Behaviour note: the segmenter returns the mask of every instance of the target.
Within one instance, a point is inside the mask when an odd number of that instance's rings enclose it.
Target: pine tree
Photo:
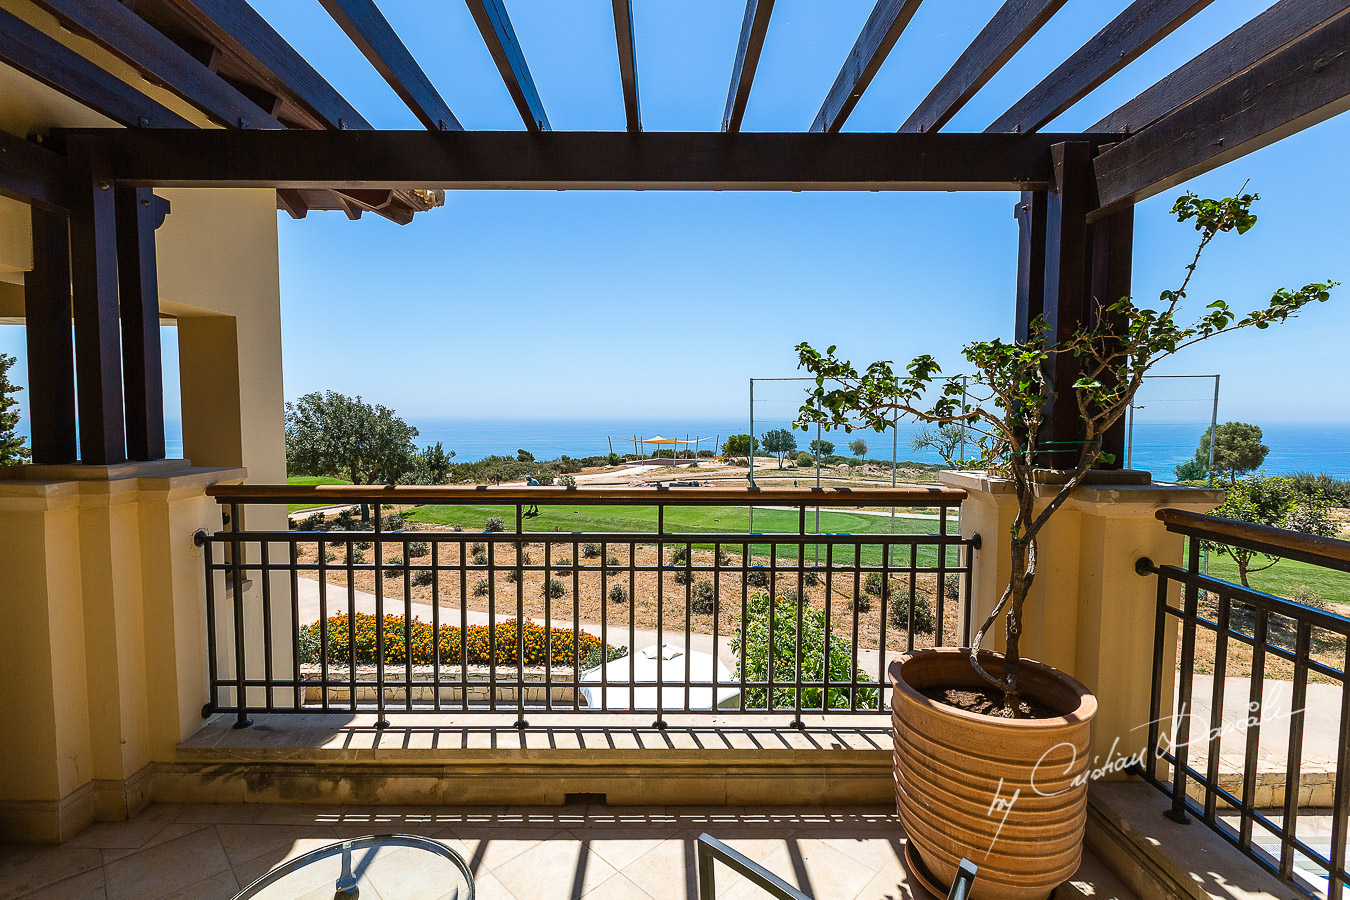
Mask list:
[[[0,354],[0,466],[27,462],[32,457],[26,439],[18,435],[17,428],[19,419],[18,402],[13,396],[23,389],[9,381],[9,370],[18,361],[14,357]]]

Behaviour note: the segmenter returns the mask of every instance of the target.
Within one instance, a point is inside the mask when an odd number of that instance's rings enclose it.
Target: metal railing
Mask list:
[[[671,712],[788,715],[801,728],[803,713],[876,713],[886,710],[885,658],[888,651],[965,641],[972,554],[978,543],[951,530],[964,492],[939,488],[844,490],[310,487],[220,486],[209,491],[224,507],[226,528],[197,538],[205,550],[210,700],[206,712],[233,712],[242,728],[252,713],[375,712],[382,727],[389,712],[514,712],[521,728],[528,712],[652,712],[659,727]],[[372,505],[377,512],[364,527],[348,512],[339,531],[329,519],[286,530],[249,530],[248,511],[264,504],[324,504]],[[809,533],[808,509],[854,511],[855,533]],[[428,529],[391,520],[379,510],[388,505],[420,507],[420,517],[472,523]],[[605,531],[525,531],[531,522],[589,514]],[[788,524],[788,534],[722,530],[721,519],[736,519],[753,504],[756,525]],[[886,508],[933,511],[908,521],[926,533],[891,533]]]
[[[1202,553],[1216,544],[1350,573],[1350,543],[1166,508],[1157,514],[1168,530],[1188,537],[1187,564],[1184,568],[1139,560],[1137,571],[1158,576],[1149,742],[1143,775],[1171,797],[1170,819],[1186,823],[1193,814],[1285,882],[1310,896],[1339,900],[1345,892],[1350,760],[1350,618],[1203,574]],[[1309,717],[1309,678],[1334,686],[1335,694]],[[1309,721],[1318,732],[1321,761],[1305,751]],[[1169,625],[1179,621],[1180,638]]]

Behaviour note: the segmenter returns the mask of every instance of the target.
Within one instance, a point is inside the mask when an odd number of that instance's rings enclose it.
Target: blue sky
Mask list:
[[[740,416],[748,377],[794,375],[796,342],[835,343],[856,362],[934,352],[949,372],[960,371],[959,348],[970,339],[1011,334],[1017,234],[1011,194],[925,194],[478,192],[447,195],[446,204],[403,228],[373,216],[351,223],[338,213],[316,213],[299,222],[280,215],[286,395],[324,388],[360,394],[412,416]],[[1339,163],[1350,136],[1350,117],[1342,116],[1144,203],[1137,210],[1134,295],[1143,300],[1174,284],[1192,251],[1194,232],[1166,215],[1173,197],[1186,187],[1206,195],[1230,195],[1246,181],[1263,196],[1255,231],[1214,245],[1191,289],[1195,309],[1217,296],[1253,309],[1277,286],[1350,276],[1350,225],[1332,198],[1350,195],[1350,168]],[[1222,417],[1259,421],[1350,421],[1344,342],[1350,331],[1350,290],[1278,330],[1221,339],[1158,368],[1163,373],[1220,373],[1223,377]],[[634,9],[643,122],[646,130],[713,130],[719,128],[743,4],[729,0],[635,0]],[[624,122],[609,4],[596,0],[508,0],[507,5],[552,124],[557,130],[621,130]],[[808,126],[871,7],[871,0],[778,0],[745,118],[745,130],[802,131]],[[522,124],[463,4],[429,0],[383,0],[382,7],[466,128],[514,130]],[[1000,0],[929,0],[921,9],[846,125],[849,131],[894,131],[997,8]],[[313,0],[253,0],[254,5],[378,128],[416,128],[413,117]],[[1074,131],[1087,126],[1269,5],[1261,0],[1226,0],[1212,5],[1047,128]],[[1125,5],[1074,0],[946,128],[980,131]]]

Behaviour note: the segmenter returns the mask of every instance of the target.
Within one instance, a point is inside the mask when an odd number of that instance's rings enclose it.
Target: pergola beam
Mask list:
[[[899,129],[903,134],[937,131],[946,125],[956,114],[1063,6],[1067,0],[1007,0],[994,16]]]
[[[462,130],[462,126],[416,60],[376,5],[374,0],[319,0],[325,9],[377,71],[425,127],[432,130]]]
[[[348,190],[382,188],[590,190],[1043,190],[1053,178],[1049,147],[1067,139],[1087,141],[1096,147],[1112,138],[1092,135],[874,134],[777,134],[558,132],[553,133],[386,131],[361,132],[196,130],[172,131],[89,129],[66,132],[68,142],[96,142],[108,147],[118,180],[142,186],[179,187],[204,186]]]
[[[1350,16],[1342,16],[1218,88],[1184,106],[1134,136],[1104,151],[1094,162],[1100,214],[1142,200],[1350,109]]]
[[[528,130],[533,131],[550,131],[551,127],[512,25],[501,0],[464,0],[515,104]]]
[[[987,132],[1030,132],[1038,130],[1084,97],[1206,7],[1213,0],[1136,0],[987,128]]]
[[[0,196],[26,203],[48,210],[63,211],[68,207],[67,184],[68,174],[66,157],[31,142],[0,131]]]
[[[1093,132],[1137,133],[1192,100],[1220,87],[1258,63],[1350,10],[1350,0],[1281,0],[1089,128]]]
[[[771,17],[774,0],[747,0],[721,128],[722,132],[736,132],[740,130],[755,74]]]
[[[39,5],[54,15],[65,26],[91,39],[137,69],[142,75],[172,91],[226,127],[280,128],[285,127],[266,111],[221,78],[207,66],[117,0],[35,0]]]
[[[113,120],[128,127],[195,128],[192,123],[97,66],[77,53],[6,10],[0,9],[0,60]]]
[[[244,0],[174,0],[174,5],[193,20],[214,42],[253,66],[267,80],[269,90],[277,96],[289,98],[328,128],[371,129],[370,123],[279,34]]]
[[[809,130],[813,132],[835,133],[840,130],[893,47],[916,13],[921,0],[878,0],[828,93]]]
[[[641,127],[638,82],[631,0],[612,0],[619,67],[624,99],[626,125],[629,132],[641,132]]]

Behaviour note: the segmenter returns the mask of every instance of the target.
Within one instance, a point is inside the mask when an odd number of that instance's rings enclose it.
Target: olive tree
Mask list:
[[[786,429],[774,429],[763,433],[762,438],[762,445],[766,452],[773,454],[778,458],[778,467],[782,468],[784,455],[796,449],[796,439],[792,432]]]
[[[861,371],[830,346],[823,354],[807,343],[797,345],[800,366],[815,376],[816,385],[799,411],[797,427],[820,423],[832,428],[888,428],[900,413],[936,426],[963,425],[985,438],[984,459],[1014,483],[1018,506],[1010,533],[1011,567],[1008,585],[973,639],[968,658],[982,679],[1003,693],[1005,714],[1016,718],[1024,714],[1019,687],[1019,643],[1023,625],[1023,606],[1037,574],[1038,535],[1098,463],[1104,461],[1103,436],[1125,413],[1148,371],[1157,363],[1192,345],[1244,328],[1263,329],[1292,317],[1309,303],[1326,301],[1335,282],[1312,283],[1296,290],[1276,289],[1264,306],[1239,317],[1224,300],[1213,300],[1198,316],[1183,321],[1181,307],[1203,251],[1220,233],[1246,233],[1257,221],[1250,208],[1257,197],[1250,194],[1219,200],[1202,199],[1188,192],[1171,208],[1179,223],[1192,222],[1200,235],[1197,248],[1177,288],[1161,292],[1156,308],[1136,304],[1132,298],[1093,298],[1085,323],[1062,342],[1056,343],[1042,318],[1031,321],[1026,341],[985,340],[966,345],[963,356],[974,371],[970,396],[954,379],[938,387],[941,370],[933,355],[919,355],[898,373],[891,361],[876,361]],[[1045,376],[1049,363],[1075,363],[1080,376],[1069,386],[1078,413],[1081,442],[1077,463],[1047,488],[1045,503],[1039,505],[1035,479],[1039,449],[1037,440],[1054,393]],[[978,658],[980,643],[1001,616],[1005,622],[1006,649],[1003,675],[997,676],[986,670]]]
[[[309,393],[286,405],[285,428],[287,467],[291,474],[320,475],[343,477],[355,484],[393,484],[414,467],[417,450],[414,441],[419,432],[385,406],[365,403],[360,396],[350,397],[329,391]]]
[[[1326,537],[1336,536],[1336,521],[1330,516],[1331,502],[1323,490],[1302,488],[1294,478],[1253,475],[1233,482],[1226,490],[1225,502],[1211,514],[1219,517],[1257,524],[1278,527]],[[1206,549],[1234,560],[1242,586],[1249,587],[1249,575],[1272,568],[1282,557],[1231,545],[1205,543]]]

